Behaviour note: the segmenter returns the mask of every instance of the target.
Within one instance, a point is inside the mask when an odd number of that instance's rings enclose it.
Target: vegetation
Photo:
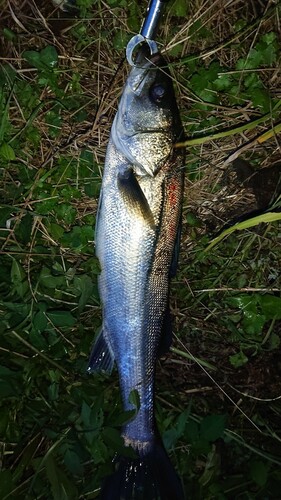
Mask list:
[[[2,1],[0,92],[0,275],[0,499],[97,499],[102,478],[110,472],[112,456],[123,448],[120,427],[130,416],[122,411],[116,372],[109,379],[84,373],[93,340],[102,322],[97,285],[98,263],[94,253],[94,225],[106,145],[127,69],[124,59],[124,46],[138,29],[146,6],[131,0],[77,0],[78,11],[62,12],[50,2]],[[174,318],[174,343],[171,352],[158,362],[156,403],[158,426],[167,449],[183,481],[187,499],[280,499],[281,478],[280,391],[280,339],[281,311],[280,280],[280,153],[280,2],[230,2],[202,0],[170,0],[158,39],[169,60],[187,138],[186,181],[181,252],[178,273],[171,290],[171,307]],[[241,179],[241,161],[252,170],[252,183]],[[260,207],[265,195],[270,200],[267,207]],[[265,182],[265,170],[271,175]]]

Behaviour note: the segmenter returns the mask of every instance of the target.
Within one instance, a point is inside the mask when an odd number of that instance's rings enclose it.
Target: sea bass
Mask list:
[[[159,53],[147,59],[142,48],[137,65],[133,67],[127,79],[113,124],[107,150],[96,224],[96,254],[100,263],[99,290],[103,308],[103,324],[101,332],[94,345],[89,364],[89,372],[100,371],[111,372],[115,360],[118,369],[124,410],[136,409],[130,401],[131,391],[137,391],[139,398],[139,409],[135,417],[124,426],[122,434],[126,445],[134,449],[137,458],[120,458],[116,463],[116,473],[106,481],[101,495],[102,499],[175,500],[183,498],[181,485],[165,451],[155,428],[154,409],[154,382],[156,361],[160,351],[169,344],[171,336],[171,326],[168,302],[169,280],[175,270],[178,252],[183,183],[183,152],[172,147],[182,136],[182,128],[171,79],[166,62]]]

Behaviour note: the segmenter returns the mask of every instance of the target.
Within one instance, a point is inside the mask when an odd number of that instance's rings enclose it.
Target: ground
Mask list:
[[[3,1],[0,25],[1,46],[0,93],[0,227],[1,259],[0,314],[0,393],[2,397],[0,423],[1,442],[0,499],[96,498],[114,452],[123,448],[118,433],[125,418],[120,405],[117,377],[88,379],[84,372],[92,340],[102,321],[97,288],[98,264],[94,255],[94,224],[105,152],[111,126],[128,68],[123,54],[127,42],[139,29],[146,7],[133,1],[104,1],[79,0],[77,10],[63,12],[50,2]],[[280,369],[281,300],[280,295],[280,65],[280,1],[240,1],[178,0],[169,2],[158,36],[159,46],[169,62],[186,136],[186,175],[181,248],[178,273],[171,286],[171,310],[173,317],[173,349],[158,361],[156,401],[158,425],[165,444],[183,482],[187,496],[196,499],[255,499],[280,498],[281,466],[280,432],[281,394]],[[212,240],[225,234],[216,245]]]

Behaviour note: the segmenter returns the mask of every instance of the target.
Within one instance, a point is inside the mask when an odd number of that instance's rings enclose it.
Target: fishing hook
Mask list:
[[[159,25],[160,18],[165,4],[169,0],[151,0],[148,6],[146,16],[142,25],[140,33],[136,35],[131,39],[127,45],[126,52],[126,57],[128,62],[131,66],[135,66],[135,61],[133,57],[136,47],[144,43],[148,45],[151,55],[152,55],[158,52],[158,48],[156,42],[154,41]]]

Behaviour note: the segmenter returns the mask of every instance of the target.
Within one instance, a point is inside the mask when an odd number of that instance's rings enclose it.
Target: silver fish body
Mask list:
[[[164,453],[155,436],[154,407],[154,387],[155,365],[162,336],[170,335],[168,299],[171,270],[176,259],[183,188],[183,154],[173,149],[173,144],[181,137],[182,131],[171,79],[160,54],[148,60],[144,57],[131,71],[126,83],[113,124],[107,151],[96,225],[96,251],[100,264],[99,290],[103,308],[103,324],[101,333],[94,347],[89,366],[89,371],[105,370],[110,372],[115,360],[119,374],[123,403],[127,411],[135,408],[130,399],[131,391],[138,391],[140,406],[135,418],[123,427],[124,443],[133,447],[139,458],[139,467],[145,470],[150,466],[144,461],[148,457],[150,462],[157,446],[161,457]],[[179,485],[172,487],[173,496],[167,496],[167,486],[161,487],[157,478],[152,477],[153,489],[150,497],[132,471],[136,464],[123,465],[118,469],[124,468],[124,493],[114,496],[104,494],[103,498],[163,498],[183,498],[175,492]],[[131,470],[131,481],[128,481],[128,470]],[[162,458],[167,465],[168,457]]]

